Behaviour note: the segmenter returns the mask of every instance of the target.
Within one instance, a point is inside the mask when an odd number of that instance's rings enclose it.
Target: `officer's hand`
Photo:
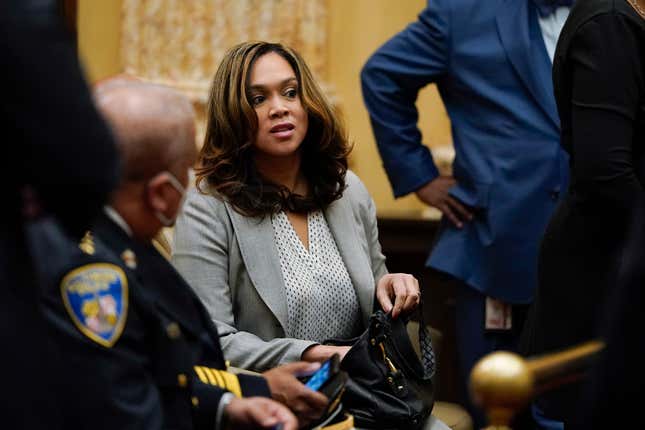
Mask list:
[[[297,377],[311,374],[320,367],[319,363],[296,362],[274,368],[263,373],[268,383],[273,398],[288,406],[297,416],[301,426],[305,426],[319,419],[324,412],[328,404],[328,400],[326,396],[316,391],[310,389],[300,382]]]
[[[440,210],[456,227],[463,228],[463,222],[472,220],[473,216],[469,209],[456,199],[449,195],[448,190],[456,184],[456,180],[451,176],[439,176],[416,191],[417,197],[423,202]]]
[[[250,397],[248,398],[235,398],[226,406],[224,411],[228,420],[228,429],[272,429],[279,425],[282,430],[297,430],[298,426],[298,422],[295,416],[284,406],[279,403],[267,398],[259,397]]]

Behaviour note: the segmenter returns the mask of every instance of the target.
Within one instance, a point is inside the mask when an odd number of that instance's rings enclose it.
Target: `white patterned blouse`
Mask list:
[[[284,211],[272,217],[272,223],[275,241],[279,256],[282,274],[286,287],[288,318],[287,336],[320,342],[330,338],[349,338],[360,334],[361,317],[360,308],[355,290],[322,211],[309,212],[307,217],[309,246],[308,251],[304,246]]]

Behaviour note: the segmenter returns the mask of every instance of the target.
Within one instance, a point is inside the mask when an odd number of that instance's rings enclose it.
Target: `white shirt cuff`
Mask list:
[[[225,392],[222,396],[219,402],[216,415],[215,427],[213,428],[216,430],[223,430],[222,424],[223,424],[224,415],[226,406],[235,398],[235,395],[229,392]]]

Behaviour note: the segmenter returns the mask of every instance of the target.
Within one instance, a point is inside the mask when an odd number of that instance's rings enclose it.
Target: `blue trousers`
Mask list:
[[[487,331],[484,326],[485,316],[485,300],[486,296],[459,280],[452,278],[455,285],[456,297],[456,336],[459,379],[459,391],[464,404],[473,418],[476,428],[482,428],[486,423],[484,413],[472,404],[468,390],[468,383],[471,370],[478,360],[488,353],[498,350],[507,350],[517,352],[519,338],[526,315],[528,305],[513,305],[513,328],[506,331]]]
[[[541,409],[534,403],[531,406],[531,412],[532,416],[535,421],[537,429],[544,430],[564,430],[565,427],[563,422],[554,420],[549,418],[545,417]]]

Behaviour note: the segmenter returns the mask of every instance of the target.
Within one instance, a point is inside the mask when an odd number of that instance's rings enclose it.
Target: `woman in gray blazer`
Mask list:
[[[210,96],[207,129],[197,174],[197,187],[189,192],[184,210],[176,222],[172,262],[202,299],[217,326],[226,358],[235,366],[262,371],[282,363],[300,360],[323,361],[336,352],[343,356],[349,348],[321,345],[323,339],[354,337],[362,332],[376,304],[395,317],[414,309],[419,303],[419,286],[415,278],[406,274],[388,274],[377,236],[376,214],[372,199],[358,177],[347,169],[347,156],[350,148],[343,127],[301,58],[295,51],[282,45],[262,42],[247,42],[232,48],[221,63],[215,76]]]

